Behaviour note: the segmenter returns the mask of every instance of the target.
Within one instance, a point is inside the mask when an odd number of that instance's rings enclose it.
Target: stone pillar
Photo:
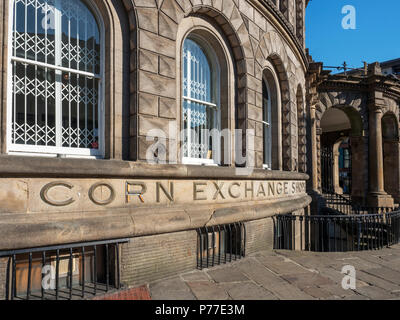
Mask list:
[[[366,205],[365,200],[365,195],[368,191],[365,185],[365,178],[368,174],[367,161],[368,158],[366,144],[366,138],[363,136],[350,137],[351,143],[351,147],[352,155],[351,153],[352,165],[352,200],[356,203],[362,205]]]
[[[373,103],[369,105],[369,186],[370,184],[368,199],[368,205],[375,207],[393,207],[394,203],[393,198],[386,193],[384,189],[383,153],[382,124],[381,126],[382,114],[382,105],[378,104],[378,99],[374,99]],[[381,94],[380,92],[375,94]]]
[[[343,194],[343,190],[340,186],[339,171],[339,158],[340,154],[339,149],[341,142],[341,141],[335,145],[333,149],[333,184],[335,193],[339,194]]]
[[[384,164],[384,181],[385,191],[394,198],[395,203],[400,203],[400,163],[399,158],[400,144],[397,138],[396,140],[388,140],[384,141]]]
[[[317,138],[316,117],[316,107],[317,106],[313,105],[311,106],[310,107],[310,120],[309,124],[311,128],[311,140],[310,142],[311,146],[310,150],[311,156],[311,179],[313,192],[318,190],[318,180],[317,159]]]

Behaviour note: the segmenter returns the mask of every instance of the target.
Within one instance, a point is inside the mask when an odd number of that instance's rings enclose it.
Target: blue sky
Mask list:
[[[341,65],[345,60],[350,67],[362,67],[362,61],[366,61],[369,63],[376,61],[383,61],[400,58],[400,0],[395,0],[311,0],[306,11],[306,45],[310,49],[310,53],[315,61],[323,61],[324,65],[335,66]],[[351,5],[355,7],[356,11],[356,30],[344,30],[342,27],[342,20],[345,16],[342,12],[342,8],[346,5]]]

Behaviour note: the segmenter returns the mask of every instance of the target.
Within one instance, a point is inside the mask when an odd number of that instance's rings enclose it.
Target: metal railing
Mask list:
[[[244,223],[236,223],[227,225],[209,227],[205,227],[197,230],[198,234],[198,242],[197,263],[198,269],[202,269],[212,267],[241,259],[241,258],[245,257],[246,232]]]
[[[334,192],[325,192],[323,195],[323,199],[325,203],[323,203],[323,207],[335,210],[343,214],[350,215],[355,213],[354,209],[355,207],[352,203],[352,201],[344,196],[336,193]]]
[[[275,249],[291,250],[299,250],[321,252],[340,252],[370,250],[374,250],[400,243],[400,211],[394,211],[392,212],[376,214],[344,215],[306,216],[282,215],[278,215],[274,217],[274,245]]]
[[[330,208],[333,213],[348,215],[374,214],[379,214],[391,212],[395,209],[391,207],[377,207],[363,206],[353,203],[351,196],[346,197],[346,196],[338,194],[332,191],[328,192],[324,192],[322,196],[323,198],[323,202],[321,212],[329,211]]]
[[[13,250],[0,252],[0,257],[8,257],[6,280],[6,300],[41,300],[82,299],[102,293],[106,293],[111,289],[120,289],[120,272],[119,245],[130,241],[127,239],[120,239],[112,240],[43,247],[18,250]]]

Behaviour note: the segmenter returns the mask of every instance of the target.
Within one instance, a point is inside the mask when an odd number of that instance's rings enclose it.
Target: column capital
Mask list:
[[[370,103],[368,103],[368,109],[370,113],[383,113],[383,109],[385,105],[379,101],[373,100],[375,101],[370,101]]]
[[[369,98],[367,103],[368,105],[368,109],[371,111],[377,110],[381,110],[385,105],[385,101],[383,97],[383,93],[375,90],[376,91],[372,91],[369,95]]]

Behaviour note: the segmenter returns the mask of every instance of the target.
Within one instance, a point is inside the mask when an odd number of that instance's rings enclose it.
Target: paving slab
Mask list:
[[[280,300],[312,300],[316,299],[312,296],[292,285],[288,283],[284,283],[278,286],[270,287],[264,285],[263,287],[267,289],[269,291]]]
[[[237,268],[244,273],[247,277],[251,279],[255,282],[261,285],[265,288],[279,287],[280,286],[287,283],[285,280],[276,275],[266,268],[260,263],[255,259],[250,259],[237,265]]]
[[[193,300],[225,300],[229,299],[240,300],[312,300],[317,299],[368,300],[377,299],[400,300],[400,245],[392,248],[379,251],[372,251],[341,253],[335,254],[292,251],[265,251],[254,254],[233,263],[199,271],[188,272],[176,277],[149,284],[149,288],[152,299]],[[342,281],[345,275],[341,273],[344,265],[353,265],[356,270],[356,290],[346,290],[342,288]]]
[[[297,264],[293,261],[284,261],[281,259],[277,261],[272,261],[267,257],[257,257],[256,259],[263,265],[269,269],[270,270],[279,275],[301,273],[307,271],[306,268],[303,267]]]
[[[235,300],[278,300],[278,298],[270,292],[263,287],[259,286],[252,282],[242,282],[240,283],[225,283],[221,285],[231,298]]]
[[[378,264],[362,258],[363,257],[357,257],[353,256],[346,259],[343,259],[339,260],[342,264],[342,266],[349,265],[353,266],[358,270],[366,270],[373,269],[381,267],[381,264]]]
[[[385,289],[391,292],[400,292],[400,286],[392,282],[383,279],[375,275],[370,274],[363,271],[357,271],[356,274],[357,279],[359,279],[368,284],[374,286],[384,289]]]
[[[207,271],[207,273],[215,282],[219,283],[240,282],[249,281],[249,278],[242,272],[237,268],[235,267],[229,267],[231,268],[227,268],[212,270]]]
[[[152,300],[195,300],[196,298],[192,293],[189,287],[178,277],[150,284],[149,287]]]
[[[357,293],[350,289],[347,290],[343,289],[341,285],[337,284],[333,285],[322,285],[321,288],[330,293],[333,299],[343,299],[347,297],[349,297],[353,295],[357,295]]]
[[[282,275],[282,278],[289,282],[290,283],[296,286],[300,289],[303,290],[308,287],[318,286],[325,285],[331,285],[335,284],[332,280],[319,274],[310,272],[308,273],[300,273],[288,275]]]
[[[400,285],[400,272],[396,271],[393,270],[388,268],[383,267],[381,268],[371,269],[365,272],[369,273],[367,274],[375,275],[380,278],[394,283],[398,285]]]
[[[322,288],[316,286],[312,286],[304,289],[303,291],[309,295],[317,299],[326,299],[333,298],[333,295],[328,291]]]
[[[194,271],[196,272],[192,272],[184,274],[181,275],[182,280],[187,282],[192,281],[208,281],[210,280],[206,273],[203,271]]]
[[[198,282],[188,282],[187,284],[190,288],[198,300],[229,300],[230,298],[226,291],[221,287],[214,283],[210,282],[207,282],[202,281]]]
[[[374,286],[366,286],[362,287],[356,288],[356,291],[360,294],[374,300],[383,300],[387,299],[396,298],[396,296],[391,294],[390,292],[381,288]]]

